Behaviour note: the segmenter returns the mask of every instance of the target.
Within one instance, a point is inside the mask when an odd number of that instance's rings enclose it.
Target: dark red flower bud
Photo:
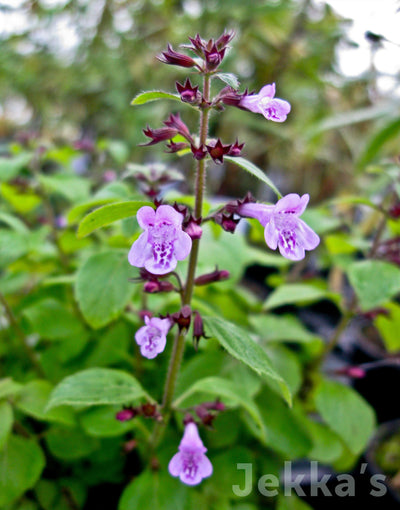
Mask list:
[[[193,341],[194,347],[197,351],[201,338],[206,338],[204,339],[210,338],[205,334],[203,321],[201,315],[197,311],[193,313],[195,314],[193,326]]]
[[[238,224],[240,220],[240,218],[235,218],[234,213],[228,214],[221,212],[214,214],[214,221],[218,224],[226,231],[230,233],[234,233]]]
[[[122,422],[131,420],[132,419],[139,414],[137,409],[133,408],[126,408],[116,413],[116,416],[115,416],[117,420]]]
[[[171,153],[175,153],[179,152],[184,149],[188,148],[189,146],[187,143],[183,142],[178,142],[176,143],[171,141],[166,145],[167,149],[166,152]]]
[[[362,316],[369,320],[373,320],[380,315],[389,316],[390,314],[389,310],[385,308],[381,307],[380,307],[368,311],[362,314]]]
[[[151,141],[145,144],[139,144],[142,146],[148,146],[156,144],[163,141],[171,139],[178,134],[178,130],[176,128],[166,127],[156,129],[152,130],[151,128],[147,127],[147,129],[142,130],[146,136],[152,139]]]
[[[220,139],[219,139],[214,143],[210,143],[210,145],[206,145],[209,154],[215,163],[219,164],[223,163],[223,156],[229,153],[230,149],[231,149],[231,145],[223,145]]]
[[[172,46],[169,43],[167,50],[157,57],[158,60],[166,64],[175,65],[188,68],[196,66],[196,62],[190,57],[186,55],[177,52],[173,50]]]
[[[205,407],[201,405],[197,406],[196,405],[195,411],[197,415],[200,419],[204,425],[211,428],[214,420],[215,419],[215,415],[206,410]]]
[[[185,224],[183,228],[186,233],[193,239],[200,239],[202,235],[202,230],[201,226],[202,220],[201,218],[197,219],[195,219],[191,214],[188,220]]]
[[[153,316],[152,312],[151,312],[147,310],[140,310],[138,314],[140,319],[144,322],[144,318],[147,317],[151,318]]]
[[[185,426],[190,423],[194,423],[195,421],[190,413],[186,413],[183,419],[183,423]]]
[[[230,275],[229,271],[225,270],[218,270],[218,268],[216,268],[213,272],[202,275],[196,278],[194,282],[197,286],[207,285],[214,282],[222,281],[227,279],[231,276]]]
[[[154,280],[152,281],[148,281],[144,284],[143,288],[144,292],[149,293],[170,292],[174,290],[175,288],[173,284],[171,282],[167,281],[162,281]]]
[[[237,140],[236,141],[232,146],[231,144],[228,154],[229,156],[238,157],[241,155],[241,152],[244,146],[244,144],[245,143],[239,144]]]
[[[335,374],[338,375],[342,375],[356,379],[363,378],[366,376],[366,372],[363,368],[356,366],[348,366],[350,367],[346,367],[336,370],[335,369]]]
[[[189,78],[187,78],[185,84],[183,85],[176,81],[176,86],[177,90],[181,97],[181,101],[193,104],[201,102],[201,95],[198,90],[198,86],[193,87],[191,83]]]
[[[400,217],[400,202],[398,202],[392,206],[389,210],[388,213],[392,219],[393,218],[396,219]]]
[[[210,49],[206,49],[204,50],[204,54],[207,65],[207,69],[208,71],[212,71],[218,68],[218,67],[221,63],[224,57],[225,52],[225,48],[218,50],[217,46],[214,43]]]
[[[224,411],[226,408],[225,404],[219,400],[218,400],[211,402],[207,402],[203,404],[207,409],[218,411]]]
[[[244,93],[240,93],[228,85],[227,87],[223,88],[215,98],[214,103],[222,102],[227,105],[234,106],[243,109],[240,105],[241,100],[249,94],[247,88]]]
[[[148,403],[146,403],[141,406],[141,413],[146,417],[154,417],[157,411],[157,407],[156,404]]]
[[[193,139],[188,128],[185,123],[181,120],[179,113],[175,114],[170,114],[169,118],[165,121],[164,120],[164,124],[169,128],[175,130],[184,137],[189,140],[189,142],[193,143]]]
[[[225,32],[217,39],[215,43],[216,47],[220,50],[226,47],[229,42],[234,38],[235,34],[235,32],[231,30],[232,31]]]
[[[191,146],[191,150],[194,158],[197,160],[199,160],[204,159],[207,153],[207,151],[204,147],[204,145],[202,145],[199,147],[198,148],[196,147],[192,144]]]
[[[190,49],[200,56],[203,56],[203,50],[204,50],[206,46],[206,42],[201,38],[199,34],[195,34],[197,35],[193,38],[189,37],[190,42],[191,40],[192,45],[187,46],[189,50]]]
[[[173,314],[168,317],[175,322],[178,326],[180,331],[184,329],[188,329],[190,325],[192,312],[191,313],[191,309],[189,305],[185,305],[180,311]]]
[[[180,204],[179,205],[176,201],[173,205],[173,208],[178,212],[184,216],[182,217],[186,217],[188,210],[187,206]]]

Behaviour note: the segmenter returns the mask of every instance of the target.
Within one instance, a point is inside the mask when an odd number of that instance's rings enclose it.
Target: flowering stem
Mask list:
[[[175,338],[168,370],[167,378],[165,383],[162,403],[164,420],[160,423],[157,423],[154,429],[152,439],[152,447],[155,448],[161,437],[169,420],[176,382],[179,372],[185,346],[185,338],[188,330],[184,329],[178,332]],[[190,305],[194,287],[194,282],[199,249],[199,239],[193,239],[189,261],[187,277],[182,298],[182,306]],[[200,159],[197,164],[195,186],[195,202],[194,215],[196,219],[202,216],[203,201],[205,188],[206,168],[206,163],[205,159]],[[209,106],[208,106],[210,91],[210,76],[205,74],[203,84],[203,96],[204,100],[200,115],[199,142],[200,147],[206,144],[208,133]]]

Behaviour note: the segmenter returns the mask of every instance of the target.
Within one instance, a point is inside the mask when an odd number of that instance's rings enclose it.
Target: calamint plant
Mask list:
[[[200,117],[199,132],[193,135],[178,113],[171,113],[163,127],[154,129],[147,127],[143,133],[151,140],[144,145],[150,146],[165,141],[168,152],[181,154],[190,153],[195,161],[194,207],[192,211],[181,203],[165,204],[156,196],[153,207],[145,205],[137,211],[136,220],[144,231],[132,245],[128,258],[130,264],[143,269],[142,278],[153,283],[152,292],[161,292],[172,288],[163,289],[159,277],[167,277],[174,272],[179,262],[189,257],[186,282],[177,289],[181,296],[181,311],[169,313],[167,317],[144,316],[145,325],[137,331],[135,338],[144,357],[151,359],[162,353],[166,347],[168,331],[177,323],[178,329],[175,338],[160,408],[161,420],[156,424],[153,434],[153,446],[160,440],[174,408],[173,398],[190,324],[193,317],[193,336],[196,349],[201,338],[206,336],[202,317],[198,311],[192,312],[192,299],[195,285],[201,283],[207,285],[230,276],[223,270],[197,276],[197,263],[203,225],[207,221],[213,221],[233,234],[240,217],[256,218],[265,229],[265,241],[273,251],[277,248],[284,257],[296,261],[304,258],[306,250],[313,250],[319,243],[319,236],[299,218],[306,208],[309,199],[309,195],[290,194],[282,198],[274,205],[258,204],[249,194],[245,199],[223,205],[220,209],[204,218],[203,205],[206,188],[207,163],[209,159],[220,165],[226,156],[235,158],[240,157],[244,144],[237,141],[227,144],[209,137],[209,116],[214,111],[220,112],[226,104],[263,115],[268,120],[284,123],[291,108],[289,102],[275,97],[275,84],[265,85],[258,94],[237,91],[236,86],[228,85],[212,97],[210,84],[215,77],[230,82],[231,78],[219,74],[219,69],[233,36],[233,32],[226,32],[216,40],[205,41],[198,35],[190,40],[191,44],[186,47],[195,57],[174,51],[171,45],[158,59],[164,63],[194,69],[202,79],[202,85],[193,86],[189,78],[182,84],[177,81],[176,86],[181,101],[197,109]],[[177,453],[169,463],[169,473],[189,485],[195,485],[212,474],[212,466],[205,454],[206,450],[200,438],[196,422],[190,413],[185,418],[185,431]],[[139,95],[132,104],[141,103],[145,98],[154,99],[165,94],[152,92]],[[202,416],[197,416],[206,422],[212,417],[208,412]],[[246,350],[245,339],[242,348]]]

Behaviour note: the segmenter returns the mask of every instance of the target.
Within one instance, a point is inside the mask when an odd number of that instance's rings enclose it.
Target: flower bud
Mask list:
[[[138,144],[141,146],[148,146],[156,144],[166,140],[170,140],[178,134],[178,130],[176,128],[168,127],[164,127],[152,130],[148,125],[147,129],[142,130],[146,136],[152,139],[151,141],[145,144]]]
[[[193,239],[200,239],[202,235],[202,230],[201,225],[200,227],[202,221],[201,218],[197,219],[195,219],[191,214],[187,223],[184,227],[184,231]]]
[[[230,149],[231,149],[231,145],[223,145],[220,139],[219,139],[214,143],[210,143],[210,145],[206,145],[207,150],[209,154],[215,163],[219,164],[223,163],[223,156],[229,153]]]
[[[228,279],[230,275],[229,271],[225,270],[219,270],[216,268],[213,272],[202,275],[196,278],[194,282],[197,286],[207,285],[214,282],[221,281]]]
[[[116,419],[121,422],[129,421],[139,414],[137,409],[133,408],[126,408],[116,413]]]
[[[173,65],[189,68],[197,65],[195,61],[190,57],[186,55],[177,52],[173,50],[172,45],[168,44],[167,50],[160,55],[156,58],[163,63]]]
[[[190,104],[194,104],[199,103],[201,99],[201,95],[198,90],[198,86],[193,87],[191,83],[189,78],[187,78],[185,84],[183,85],[176,81],[176,86],[177,90],[181,97],[182,101]]]
[[[192,143],[191,148],[191,150],[194,158],[197,160],[199,160],[204,159],[207,153],[207,151],[204,147],[204,145],[199,146],[201,147],[195,147]]]

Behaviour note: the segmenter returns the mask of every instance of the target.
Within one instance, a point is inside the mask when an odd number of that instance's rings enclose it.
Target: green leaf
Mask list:
[[[118,506],[118,510],[133,510],[147,508],[154,510],[190,510],[198,506],[191,506],[188,500],[191,496],[190,488],[181,483],[180,481],[170,476],[165,470],[153,471],[145,470],[127,486],[123,492]]]
[[[45,437],[47,445],[52,455],[62,460],[69,461],[80,459],[86,457],[99,448],[99,441],[92,437],[88,436],[78,429],[73,429],[57,426],[53,426],[47,433]]]
[[[213,74],[213,78],[218,78],[229,86],[236,90],[239,88],[240,84],[239,80],[238,80],[237,76],[231,73],[218,73],[214,75]]]
[[[351,452],[357,455],[363,451],[371,437],[375,427],[375,418],[374,411],[364,399],[355,391],[351,388],[333,381],[326,380],[322,380],[315,391],[315,402],[316,408],[326,423],[344,442]]]
[[[3,378],[5,379],[0,379],[0,399],[6,398],[10,396],[14,396],[16,394],[21,390],[22,386],[22,385],[14,381],[10,378]]]
[[[273,190],[279,199],[282,195],[278,189],[270,179],[266,175],[263,171],[251,162],[241,157],[224,156],[224,159],[233,163],[237,165],[247,171],[254,176],[263,182]]]
[[[78,202],[86,199],[89,195],[90,181],[73,175],[63,174],[57,174],[52,176],[42,175],[39,176],[39,181],[48,193],[54,193],[62,196],[72,203]]]
[[[313,510],[308,504],[298,497],[292,493],[289,497],[282,494],[278,497],[277,505],[276,510]]]
[[[120,370],[104,368],[91,368],[67,377],[58,384],[51,394],[47,407],[47,410],[60,405],[83,406],[112,405],[119,404],[129,404],[135,400],[143,397],[150,399],[145,391],[134,377]]]
[[[0,507],[10,504],[19,498],[29,489],[33,488],[40,476],[45,465],[45,458],[42,451],[35,441],[23,437],[11,435],[8,441],[3,449],[0,453]]]
[[[128,280],[131,275],[131,268],[127,260],[126,255],[119,252],[106,252],[97,254],[88,258],[78,271],[75,283],[75,295],[85,320],[94,328],[99,328],[104,326],[119,316],[129,302],[134,291],[134,287]]]
[[[243,388],[236,383],[219,377],[208,377],[197,381],[182,394],[178,397],[174,403],[175,407],[185,407],[185,401],[192,395],[196,393],[204,393],[209,394],[215,397],[229,400],[225,403],[229,406],[241,406],[247,411],[259,428],[261,437],[265,439],[265,428],[259,411],[257,407]]]
[[[347,272],[350,282],[356,293],[361,309],[365,311],[381,306],[400,291],[400,269],[394,265],[387,262],[374,260],[366,260],[353,263],[349,266]]]
[[[75,206],[70,209],[67,215],[67,220],[70,225],[75,223],[82,218],[82,217],[88,210],[100,207],[112,203],[121,201],[120,197],[111,197],[107,198],[103,198],[93,199],[89,201],[79,204]]]
[[[103,406],[91,408],[80,415],[80,423],[86,434],[95,437],[115,437],[120,436],[135,427],[135,421],[131,421],[121,422],[116,419],[116,413],[122,408],[115,406]]]
[[[7,181],[16,177],[29,163],[32,158],[32,153],[22,153],[18,155],[8,158],[4,157],[0,157],[0,181]]]
[[[31,325],[33,332],[40,335],[43,338],[51,340],[57,339],[68,338],[72,339],[85,333],[83,325],[79,319],[61,302],[51,298],[45,298],[24,310],[23,315],[27,318]]]
[[[84,237],[96,230],[100,228],[122,219],[134,216],[141,207],[146,206],[152,206],[152,203],[141,201],[127,201],[125,202],[121,202],[109,204],[94,210],[86,216],[84,217],[79,226],[77,234],[78,238]]]
[[[374,159],[384,145],[393,138],[397,138],[400,132],[400,120],[397,116],[395,119],[390,121],[384,128],[374,134],[371,140],[367,142],[364,149],[357,162],[357,167],[361,169]]]
[[[53,388],[49,382],[44,380],[34,380],[25,385],[18,395],[15,402],[16,407],[25,414],[34,418],[37,420],[57,423],[61,423],[67,425],[75,425],[76,421],[74,414],[70,408],[66,407],[60,407],[56,409],[46,410],[47,403]]]
[[[14,419],[12,406],[6,401],[1,401],[0,404],[0,453],[8,439],[10,432],[11,432]]]
[[[140,105],[157,100],[162,99],[168,99],[177,101],[181,102],[180,95],[176,94],[172,94],[167,92],[161,91],[149,91],[140,93],[131,101],[131,105]]]
[[[400,306],[395,303],[388,303],[384,306],[389,312],[389,316],[382,315],[378,315],[374,321],[374,325],[378,330],[388,351],[394,353],[398,352],[400,349],[400,337],[399,333],[400,329]]]
[[[207,335],[210,334],[217,339],[220,344],[234,357],[247,365],[260,375],[277,382],[281,392],[287,402],[291,405],[291,396],[289,388],[287,384],[273,368],[269,359],[262,347],[253,340],[246,331],[231,323],[220,318],[214,317],[203,317]]]
[[[285,456],[290,459],[301,458],[307,455],[312,447],[312,441],[305,427],[299,418],[295,409],[288,408],[285,404],[273,390],[265,386],[263,390],[256,398],[256,403],[260,411],[267,433],[267,440],[265,445]]]
[[[330,295],[327,291],[312,285],[304,284],[285,284],[281,285],[270,294],[264,304],[263,309],[268,310],[281,306],[291,304],[315,302],[326,298]]]

